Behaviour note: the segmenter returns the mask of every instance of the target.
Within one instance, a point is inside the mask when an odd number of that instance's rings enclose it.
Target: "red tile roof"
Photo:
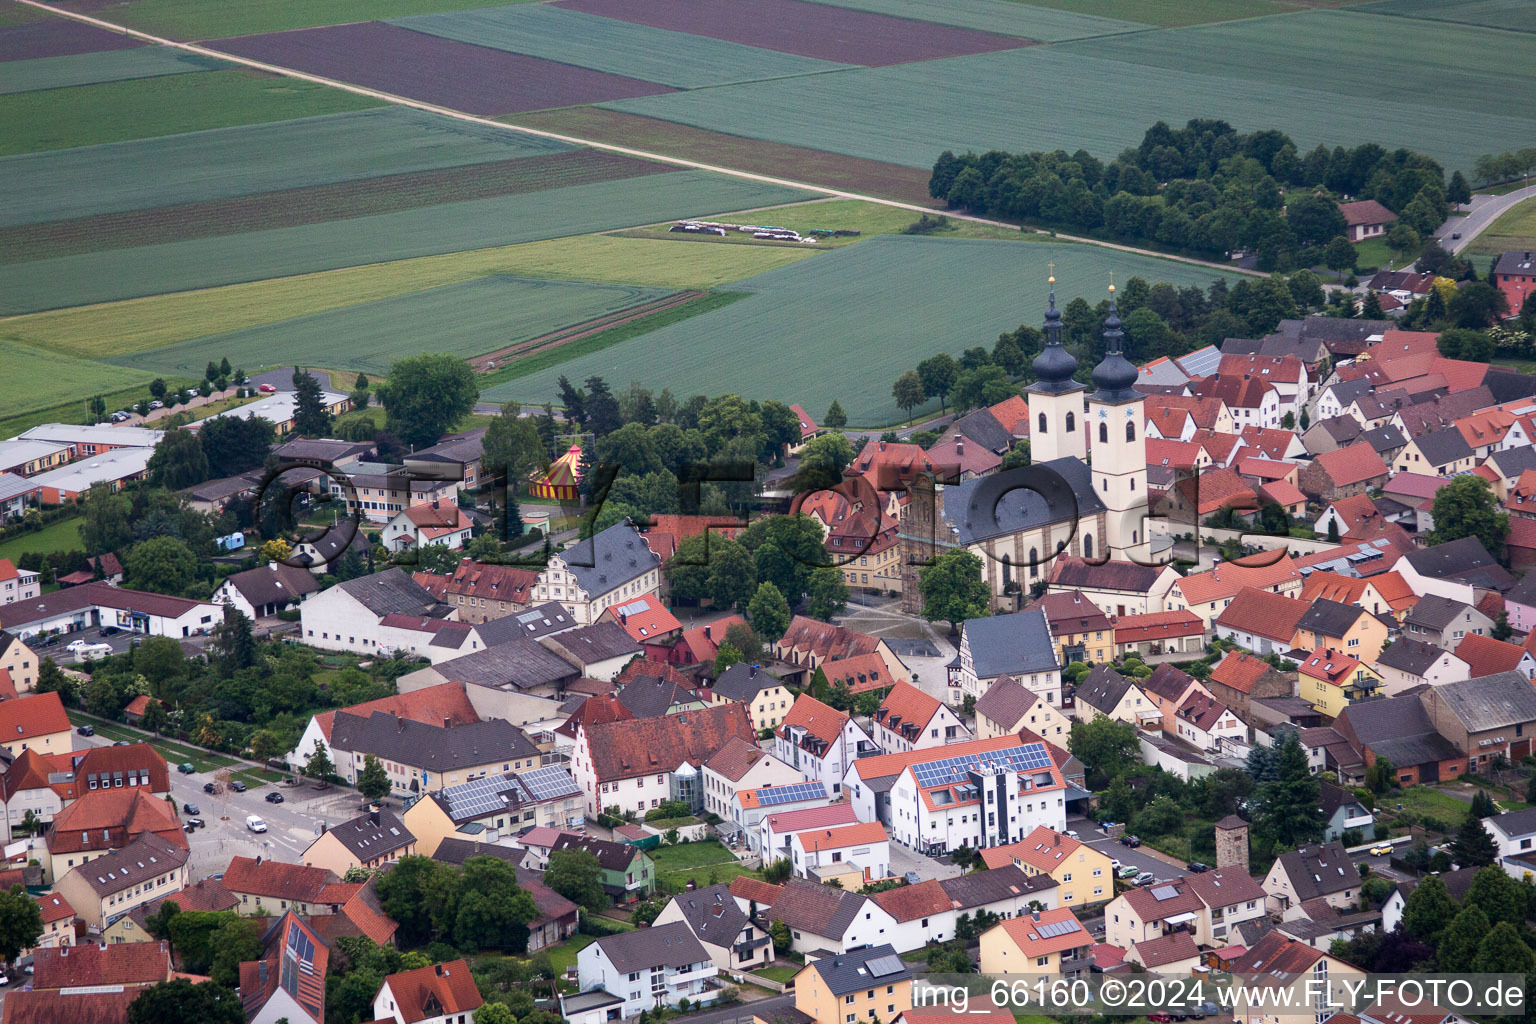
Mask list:
[[[526,604],[529,590],[536,582],[539,574],[534,570],[478,562],[465,557],[450,576],[445,578],[442,587],[442,594],[433,596],[460,595],[468,597],[493,599]]]
[[[1047,874],[1064,862],[1077,850],[1084,845],[1078,840],[1043,826],[1039,826],[1022,840],[1016,843],[984,849],[981,853],[984,861],[989,869],[1008,866],[1019,862],[1030,865],[1039,871]]]
[[[393,994],[402,1020],[407,1024],[446,1014],[472,1013],[484,1003],[466,961],[461,959],[386,976],[384,982]]]
[[[733,896],[766,905],[770,905],[778,898],[782,891],[782,886],[769,883],[746,876],[738,876],[731,881],[729,888]]]
[[[849,721],[849,715],[832,708],[807,694],[800,694],[776,731],[781,735],[787,735],[789,727],[801,727],[810,735],[828,744],[836,742],[843,728]]]
[[[853,694],[882,689],[891,686],[899,680],[891,674],[885,661],[878,653],[869,653],[851,657],[825,661],[820,668],[832,684],[844,686]]]
[[[1177,931],[1153,939],[1132,943],[1137,959],[1149,970],[1156,970],[1158,967],[1198,957],[1200,952],[1189,932]]]
[[[117,991],[96,991],[63,993],[57,990],[10,991],[5,1000],[5,1024],[122,1024],[127,1018],[129,1005],[140,995],[137,986]]]
[[[780,837],[805,829],[815,829],[855,823],[857,819],[851,803],[838,803],[821,807],[805,808],[791,811],[767,814],[765,818],[769,823],[769,827]]]
[[[1200,617],[1187,610],[1179,610],[1120,616],[1114,620],[1114,636],[1116,644],[1154,642],[1171,637],[1183,637],[1203,634],[1204,627]]]
[[[788,406],[796,415],[800,425],[802,440],[808,439],[819,431],[820,427],[816,424],[813,418],[798,403]]]
[[[947,912],[953,909],[951,900],[938,880],[926,880],[914,885],[908,885],[878,893],[870,898],[900,923]]]
[[[1122,895],[1130,909],[1143,924],[1161,920],[1185,913],[1198,913],[1206,906],[1188,885],[1185,877],[1166,882],[1160,882],[1155,889],[1172,888],[1176,891],[1173,896],[1159,900],[1149,888],[1132,888]]]
[[[889,691],[874,718],[875,722],[897,731],[908,725],[915,725],[920,734],[942,707],[941,702],[910,683],[899,682]]]
[[[706,767],[734,783],[739,782],[751,768],[769,754],[753,742],[738,736],[733,736],[705,762]]]
[[[183,849],[188,849],[186,836],[171,804],[141,787],[88,791],[55,815],[53,825],[48,834],[48,847],[53,855],[91,850],[119,849],[125,846],[134,838],[149,831]]]
[[[102,746],[74,752],[71,756],[77,785],[81,792],[89,790],[90,777],[137,770],[142,775],[147,774],[149,781],[148,789],[154,793],[168,793],[170,789],[169,772],[165,758],[148,743],[139,742],[123,746]]]
[[[1004,921],[1001,926],[1006,934],[1027,957],[1037,957],[1093,945],[1092,935],[1080,926],[1071,908],[1039,911],[1038,920],[1030,913]],[[1074,929],[1053,934],[1059,930],[1047,927],[1067,922],[1079,925]]]
[[[1306,495],[1297,487],[1287,481],[1279,480],[1266,483],[1260,486],[1258,496],[1261,502],[1266,500],[1274,502],[1288,508],[1306,502]]]
[[[32,696],[0,702],[0,741],[11,742],[36,738],[61,732],[68,733],[71,727],[58,693],[47,692]]]
[[[110,944],[102,947],[92,943],[69,947],[35,949],[33,985],[35,989],[53,989],[111,985],[149,985],[169,979],[171,963],[168,943],[160,941]]]
[[[1371,226],[1397,222],[1398,216],[1379,202],[1373,199],[1338,204],[1339,211],[1344,217],[1348,226]]]
[[[1454,650],[1454,655],[1467,663],[1470,669],[1470,677],[1475,678],[1515,669],[1527,652],[1520,646],[1479,634],[1468,634]]]
[[[42,916],[42,920],[45,925],[58,921],[73,918],[76,913],[65,897],[57,893],[48,893],[35,898]]]
[[[733,702],[700,711],[594,724],[584,732],[596,777],[603,782],[674,771],[680,763],[700,764],[734,736],[753,741],[756,733],[743,705]]]
[[[1181,578],[1176,584],[1186,601],[1193,605],[1203,604],[1229,597],[1234,597],[1245,587],[1266,589],[1300,578],[1299,573],[1293,559],[1283,554],[1276,559],[1271,551],[1252,556],[1265,564],[1243,564],[1239,561],[1227,562],[1211,570]]]
[[[989,407],[989,410],[1002,426],[1015,436],[1026,436],[1029,432],[1029,410],[1026,400],[1020,396],[1015,395]]]
[[[1300,674],[1335,685],[1342,685],[1353,677],[1362,664],[1353,657],[1333,649],[1318,648],[1297,666]]]
[[[781,650],[793,651],[799,657],[832,660],[870,653],[877,650],[881,641],[876,637],[805,616],[795,615],[777,646]]]
[[[842,849],[848,847],[870,845],[889,841],[884,826],[877,822],[864,823],[854,823],[828,828],[805,830],[795,833],[795,838],[805,851]]]
[[[1214,620],[1216,625],[1272,640],[1289,645],[1294,637],[1298,622],[1309,608],[1308,604],[1279,594],[1249,586],[1239,590],[1227,607]]]
[[[335,881],[335,875],[328,869],[297,864],[235,856],[225,871],[224,885],[231,893],[255,895],[292,902],[320,903],[320,897],[327,885]]]
[[[1357,444],[1316,455],[1315,459],[1335,486],[1347,486],[1388,474],[1388,469],[1374,449],[1365,444]]]
[[[1053,637],[1090,631],[1107,630],[1112,628],[1109,618],[1094,604],[1079,592],[1071,590],[1051,590],[1034,605],[1044,611]]]
[[[1211,681],[1230,687],[1244,693],[1250,693],[1252,688],[1272,667],[1262,659],[1242,651],[1231,651],[1212,670],[1210,674]]]
[[[712,623],[691,628],[684,631],[681,642],[687,646],[695,663],[708,663],[713,661],[718,652],[718,646],[723,641],[725,633],[734,625],[749,625],[741,615],[732,615]]]
[[[1256,495],[1251,485],[1231,469],[1216,467],[1206,469],[1197,476],[1176,481],[1174,487],[1189,505],[1195,507],[1198,515],[1204,516],[1224,507],[1230,506],[1240,509],[1257,507]]]
[[[329,740],[335,716],[340,710],[366,719],[375,711],[422,723],[440,726],[444,718],[450,719],[454,725],[472,724],[481,721],[466,693],[464,683],[448,682],[347,707],[317,713],[314,717],[323,735]]]
[[[622,605],[610,606],[604,613],[618,623],[632,639],[641,642],[657,639],[682,629],[681,623],[654,595],[643,595]]]

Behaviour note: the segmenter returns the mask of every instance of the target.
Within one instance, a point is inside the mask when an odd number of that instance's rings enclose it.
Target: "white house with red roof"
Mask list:
[[[18,569],[10,559],[0,559],[0,604],[8,604],[37,597],[41,594],[40,573],[34,571]]]
[[[454,726],[479,722],[480,718],[470,701],[463,682],[448,682],[342,708],[325,711],[313,715],[297,745],[285,758],[290,765],[303,765],[319,746],[335,764],[336,751],[330,748],[330,737],[337,712],[345,712],[365,718],[375,712],[382,712],[403,719],[439,726]]]
[[[735,819],[741,805],[735,798],[741,791],[803,782],[804,778],[800,772],[755,744],[738,736],[733,736],[703,763],[702,770],[705,810],[727,819]]]
[[[1236,744],[1246,743],[1248,732],[1247,727],[1228,706],[1203,694],[1192,694],[1175,712],[1175,726],[1177,735],[1188,743],[1204,751],[1215,753]]]
[[[603,614],[603,618],[610,618],[619,624],[631,638],[642,645],[654,643],[667,643],[678,638],[682,632],[682,624],[665,606],[656,594],[645,593],[621,605],[610,606]]]
[[[483,1001],[467,962],[462,959],[389,975],[384,980],[374,1000],[372,1010],[374,1021],[393,1021],[397,1024],[468,1024]]]
[[[410,549],[434,545],[457,549],[467,547],[471,534],[472,524],[467,515],[455,504],[434,501],[429,504],[414,505],[399,512],[390,521],[381,534],[381,543],[390,551],[396,553]]]
[[[890,844],[885,829],[877,822],[861,822],[829,827],[803,830],[794,834],[791,840],[791,861],[795,875],[813,880],[821,880],[840,877],[855,869],[861,873],[864,884],[890,877]]]
[[[1398,221],[1398,216],[1379,202],[1373,199],[1338,204],[1339,211],[1345,219],[1348,241],[1357,242],[1373,237],[1384,235],[1388,226]]]
[[[840,794],[847,767],[859,758],[876,752],[878,748],[867,732],[849,716],[806,694],[800,694],[775,732],[773,753],[781,760],[796,768],[810,781],[822,783],[830,795]]]
[[[801,450],[812,439],[821,433],[822,429],[806,411],[803,407],[797,404],[793,404],[788,407],[796,415],[800,428],[800,439],[798,443],[791,445],[789,450],[792,454]]]
[[[763,815],[749,836],[749,845],[767,861],[790,857],[793,837],[799,832],[810,829],[826,829],[856,823],[858,818],[851,804],[844,802],[813,807],[801,807],[788,810],[775,809]]]
[[[949,707],[910,683],[898,682],[889,692],[872,719],[871,727],[875,743],[886,753],[941,746],[973,739],[971,731]]]

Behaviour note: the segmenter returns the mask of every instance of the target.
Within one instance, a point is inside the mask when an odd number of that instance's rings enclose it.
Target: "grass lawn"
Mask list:
[[[557,979],[563,977],[567,968],[576,966],[578,952],[596,940],[594,936],[583,934],[577,934],[564,942],[547,949],[556,972]]]
[[[198,772],[210,772],[241,763],[234,759],[223,755],[215,754],[171,740],[150,738],[147,734],[120,724],[108,722],[70,710],[68,716],[74,725],[90,724],[94,729],[96,734],[114,740],[125,740],[132,743],[147,742],[173,765],[188,762],[192,763]],[[257,777],[254,773],[237,771],[232,774],[253,788],[266,784],[265,780]]]
[[[1453,828],[1462,822],[1470,808],[1470,788],[1466,799],[1455,797],[1431,786],[1419,785],[1404,790],[1395,798],[1389,796],[1378,803],[1378,808],[1420,819],[1427,817],[1448,824]]]
[[[80,549],[84,547],[80,534],[81,519],[77,517],[63,520],[50,524],[41,530],[16,537],[0,545],[0,557],[17,563],[23,554],[33,552],[45,554]]]
[[[379,101],[296,79],[280,79],[243,69],[114,82],[0,96],[0,122],[11,126],[0,140],[0,156],[84,146],[237,125],[269,122],[379,106]]]
[[[675,845],[661,848],[650,853],[658,873],[671,870],[694,867],[701,865],[712,864],[738,863],[736,859],[720,841],[711,839],[705,841]]]
[[[1417,257],[1417,253],[1400,254],[1390,248],[1382,237],[1375,237],[1355,244],[1357,256],[1357,266],[1362,269],[1372,267],[1385,270],[1390,262],[1395,269],[1406,266],[1409,261]]]
[[[787,983],[793,979],[799,971],[799,968],[783,967],[769,967],[753,972],[753,974],[780,983]]]
[[[761,872],[744,867],[734,860],[730,863],[711,864],[667,872],[658,872],[658,881],[672,890],[681,891],[691,879],[701,886],[717,884],[727,884],[737,877],[761,878]]]
[[[1479,255],[1496,255],[1506,251],[1524,251],[1536,249],[1536,199],[1528,199],[1518,204],[1495,220],[1485,231],[1470,243],[1467,252]]]

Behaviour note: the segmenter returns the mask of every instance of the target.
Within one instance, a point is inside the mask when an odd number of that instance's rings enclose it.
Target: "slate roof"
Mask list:
[[[380,758],[440,773],[486,764],[495,760],[511,760],[539,756],[539,749],[519,728],[502,719],[489,719],[448,728],[378,712],[362,717],[339,711],[333,721],[330,740],[332,746],[342,750],[374,754]]]
[[[784,921],[790,928],[826,938],[841,939],[862,909],[870,900],[866,896],[825,886],[798,878],[790,878],[766,915],[770,921]]]
[[[1051,523],[1068,523],[1104,510],[1104,506],[1093,486],[1090,472],[1086,464],[1074,458],[1064,458],[1035,464],[1059,474],[1065,486],[1062,490],[1045,495],[1036,491],[1013,487],[1005,478],[998,476],[981,477],[963,482],[946,493],[943,517],[951,535],[948,539],[958,544],[967,545],[1036,528]]]
[[[677,968],[710,960],[709,955],[684,921],[601,937],[596,942],[619,974],[625,974],[657,966]]]
[[[111,851],[74,869],[100,897],[104,897],[139,885],[185,864],[190,855],[189,850],[177,847],[151,832],[139,836],[123,848]]]
[[[365,863],[409,846],[415,842],[415,838],[406,825],[392,811],[382,809],[365,813],[331,828],[330,833],[358,860]]]
[[[623,626],[611,619],[601,619],[598,623],[563,632],[546,640],[545,644],[567,651],[584,666],[614,658],[630,656],[641,652],[642,647]]]
[[[1418,625],[1437,631],[1443,630],[1472,607],[1468,604],[1435,594],[1425,594],[1405,616],[1405,624]]]
[[[1488,589],[1507,590],[1513,582],[1513,577],[1498,564],[1475,537],[1466,537],[1461,539],[1407,553],[1404,557],[1419,575],[1445,580],[1457,580]]]
[[[975,713],[988,719],[1006,731],[1011,731],[1019,724],[1025,713],[1038,701],[1038,696],[1010,676],[1004,674],[995,681],[975,704]],[[1081,700],[1082,688],[1080,684],[1078,692]]]
[[[668,709],[678,704],[686,704],[698,700],[690,689],[672,681],[646,676],[638,676],[622,687],[617,696],[619,703],[630,712],[634,718],[650,718],[666,714]]]
[[[1536,722],[1536,690],[1520,671],[1506,671],[1495,674],[1437,686],[1433,690],[1433,696],[1444,703],[1471,734]]]
[[[1414,444],[1430,466],[1435,467],[1447,465],[1459,460],[1472,458],[1474,454],[1459,430],[1451,426],[1442,429],[1420,435],[1412,440]]]
[[[887,985],[909,980],[913,977],[912,969],[899,958],[891,944],[882,944],[863,948],[813,961],[807,966],[818,973],[835,998],[870,988],[875,985]],[[876,974],[876,962],[882,967],[893,960],[898,969],[885,973]]]
[[[1299,903],[1308,900],[1359,887],[1361,877],[1339,841],[1313,845],[1307,845],[1280,855],[1278,859],[1288,878]]]
[[[1421,677],[1442,656],[1447,653],[1439,646],[1426,642],[1403,637],[1391,643],[1376,659],[1376,664]]]
[[[1145,566],[1129,561],[1107,561],[1102,564],[1092,564],[1080,558],[1062,556],[1054,559],[1050,583],[1067,589],[1080,590],[1116,590],[1145,593],[1155,584],[1162,571],[1161,566]]]
[[[1366,747],[1399,768],[1456,758],[1461,755],[1452,744],[1438,733],[1417,695],[1403,695],[1390,698],[1352,703],[1340,712],[1339,721]]]
[[[1012,614],[966,620],[962,625],[964,641],[968,643],[976,676],[982,680],[1006,674],[1015,675],[1056,671],[1059,667],[1044,614],[1038,608]]]
[[[547,602],[516,613],[476,624],[475,628],[488,648],[493,647],[519,639],[536,640],[542,637],[572,629],[576,624],[562,606],[554,602]]]
[[[440,617],[444,607],[425,589],[415,582],[410,573],[400,567],[391,567],[380,572],[336,584],[336,588],[352,597],[380,617],[393,613]]]
[[[1097,665],[1077,685],[1076,700],[1107,714],[1113,711],[1125,694],[1133,688],[1135,682],[1105,665]]]
[[[957,431],[966,438],[997,454],[1001,454],[1009,450],[1014,440],[1012,433],[1000,422],[990,409],[983,408],[970,413],[955,421],[951,427],[951,431]]]
[[[673,771],[682,763],[698,764],[714,754],[734,735],[753,742],[756,734],[742,704],[731,703],[700,711],[691,711],[652,718],[593,723],[585,732],[596,777],[603,782]]]
[[[1343,636],[1355,623],[1363,612],[1358,606],[1344,604],[1323,598],[1317,598],[1301,617],[1297,624],[1297,629],[1310,631],[1325,637],[1337,638]]]
[[[470,683],[504,689],[530,690],[540,686],[557,686],[580,675],[579,669],[540,644],[526,638],[520,637],[514,640],[437,664],[434,668],[438,674],[451,681]]]
[[[672,898],[692,932],[700,941],[719,946],[732,946],[750,919],[740,908],[731,892],[728,882],[678,894]]]
[[[625,520],[607,528],[592,537],[574,544],[560,553],[560,557],[583,591],[592,597],[608,593],[659,567],[660,561],[630,522]]]
[[[758,665],[738,661],[717,677],[711,687],[714,693],[739,702],[748,703],[761,691],[782,684],[779,678]]]
[[[253,606],[259,609],[262,605],[295,601],[320,589],[319,579],[308,570],[274,562],[267,566],[233,574],[224,580]]]

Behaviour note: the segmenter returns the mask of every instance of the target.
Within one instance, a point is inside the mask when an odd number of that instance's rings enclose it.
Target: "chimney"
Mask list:
[[[439,977],[445,976],[444,964],[438,963],[434,965],[436,975]]]
[[[446,715],[443,719],[443,726],[446,730],[451,727],[451,718]]]
[[[1040,921],[1040,914],[1039,910],[1034,910],[1031,912],[1032,920],[1037,923]]]
[[[707,640],[712,639],[711,634],[711,626],[707,624],[704,628],[704,635]]]
[[[957,455],[962,456],[964,455],[964,441],[963,437],[957,435],[956,440],[956,451]]]
[[[878,442],[878,450],[882,452],[886,451],[886,442],[882,440]]]
[[[1053,846],[1060,847],[1061,834],[1053,832],[1054,839]]]
[[[749,677],[755,677],[756,673],[758,669],[758,665],[754,664],[750,666],[749,673]]]

